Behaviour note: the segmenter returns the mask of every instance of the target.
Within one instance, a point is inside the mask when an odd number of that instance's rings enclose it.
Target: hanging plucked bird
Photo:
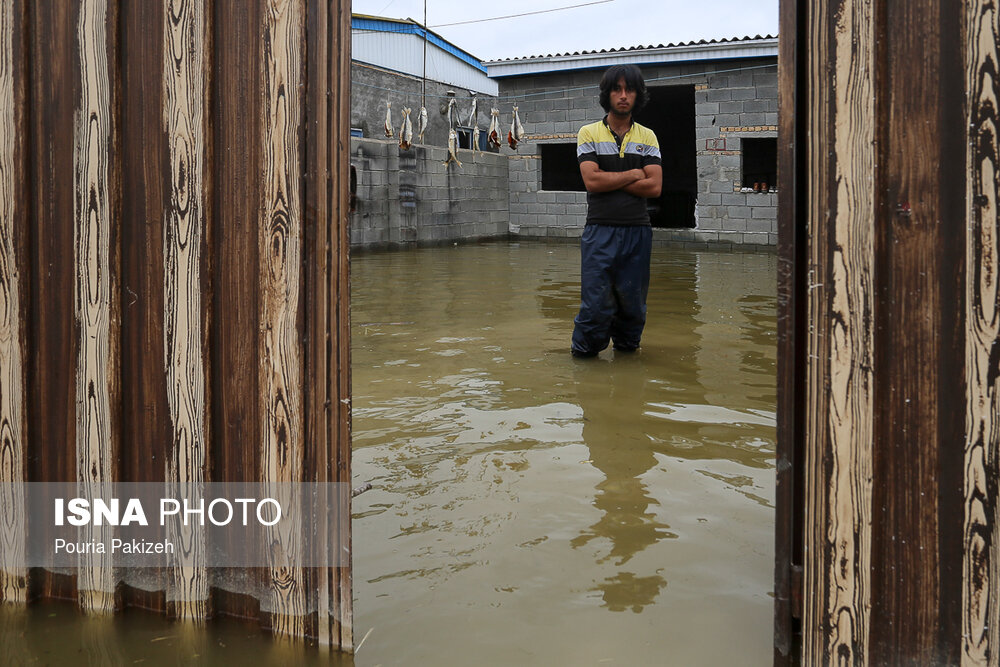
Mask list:
[[[421,106],[418,117],[418,127],[417,131],[418,135],[418,139],[420,143],[424,143],[424,135],[427,125],[428,118],[426,108]]]
[[[479,148],[480,130],[478,126],[477,109],[477,97],[473,96],[472,100],[471,109],[468,125],[473,127],[472,144],[471,149],[475,151]]]
[[[514,105],[513,108],[513,117],[510,131],[508,133],[508,142],[512,150],[516,150],[519,143],[523,140],[524,134],[524,129],[519,118],[518,110],[518,106]]]
[[[477,99],[474,95],[471,102],[471,111],[468,123],[468,125],[472,127],[476,126],[477,122]]]
[[[460,167],[462,167],[462,163],[457,159],[458,137],[457,132],[453,129],[449,130],[448,145],[448,158],[444,164],[447,165],[452,162],[456,163]]]
[[[403,150],[408,150],[412,144],[412,125],[410,119],[411,108],[405,108],[402,110],[403,116],[403,121],[399,133],[399,147]]]
[[[487,141],[490,146],[499,150],[502,142],[499,115],[499,110],[495,108],[491,108],[491,122],[488,131]]]

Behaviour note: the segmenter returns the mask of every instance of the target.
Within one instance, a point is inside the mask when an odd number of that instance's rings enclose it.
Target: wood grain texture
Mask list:
[[[808,347],[805,556],[804,660],[806,664],[867,664],[869,625],[873,442],[873,333],[875,169],[874,49],[875,17],[870,1],[842,0],[830,6],[811,4],[808,20],[809,80],[808,116],[810,143],[807,172],[809,208],[809,321],[811,326]]]
[[[935,433],[941,416],[937,390],[939,353],[936,315],[942,308],[938,287],[940,265],[934,228],[939,215],[937,175],[923,165],[937,158],[936,103],[915,95],[916,91],[933,90],[938,86],[940,33],[934,2],[916,4],[890,3],[886,6],[885,72],[890,85],[882,94],[880,124],[884,127],[879,158],[883,177],[879,216],[878,261],[884,277],[879,283],[877,301],[880,322],[878,348],[893,352],[878,356],[875,374],[881,379],[876,389],[880,409],[876,425],[877,440],[875,505],[881,509],[875,519],[873,554],[873,598],[870,660],[875,664],[934,664],[940,590],[938,575],[939,566],[936,471],[940,462]]]
[[[14,134],[24,147],[27,227],[12,244],[29,261],[14,257],[23,294],[27,364],[22,370],[28,402],[26,430],[46,445],[25,458],[26,478],[36,481],[78,481],[84,494],[104,495],[111,480],[201,482],[210,469],[219,481],[350,481],[347,196],[350,14],[346,3],[180,0],[134,3],[81,0],[54,3],[1,0],[23,8],[31,74],[22,120],[31,126]],[[89,611],[108,611],[124,603],[198,619],[211,612],[258,619],[280,635],[326,634],[325,644],[352,647],[350,568],[319,568],[313,579],[291,564],[300,535],[248,536],[250,540],[270,538],[281,548],[273,567],[203,575],[197,566],[135,577],[129,572],[113,573],[108,560],[73,577],[40,571],[29,581],[39,598],[73,597]],[[331,548],[350,549],[349,499],[342,501],[340,521],[331,526]],[[306,444],[306,391],[317,410],[307,429],[322,434],[322,446]],[[303,149],[309,122],[322,145],[313,158]],[[315,32],[305,32],[306,8],[318,17]],[[139,581],[157,584],[156,590],[139,591]],[[305,300],[318,308],[307,316]],[[195,600],[188,609],[174,600]]]
[[[299,157],[298,132],[302,117],[300,48],[303,35],[303,13],[299,0],[267,0],[263,39],[264,100],[265,110],[263,127],[264,195],[260,228],[262,349],[261,354],[262,423],[261,446],[262,471],[266,481],[280,484],[302,481],[304,456],[302,400],[303,379],[300,320],[301,254],[301,192],[302,164]],[[271,544],[272,630],[277,636],[303,636],[306,611],[302,568],[293,563],[301,562],[302,526],[281,529],[281,524],[265,530],[267,542]],[[300,499],[286,486],[276,486],[279,502],[294,516],[299,516]]]
[[[940,26],[939,60],[935,74],[940,85],[935,97],[938,144],[936,148],[938,157],[923,165],[938,184],[938,212],[933,226],[939,261],[937,289],[941,306],[935,341],[938,348],[936,399],[940,409],[933,440],[938,451],[938,465],[932,477],[937,483],[936,496],[929,500],[937,515],[938,534],[932,537],[937,543],[939,594],[934,642],[937,646],[934,658],[941,664],[960,664],[962,643],[964,534],[963,521],[965,503],[964,486],[965,479],[963,442],[966,438],[966,414],[968,407],[966,360],[966,289],[963,278],[966,274],[966,234],[959,232],[967,223],[966,184],[970,174],[961,168],[952,169],[950,165],[962,165],[966,160],[970,135],[967,120],[966,52],[967,48],[964,3],[943,2],[934,7],[939,13],[929,19]]]
[[[38,441],[61,443],[60,457],[41,450],[29,459],[31,481],[76,481],[76,456],[70,455],[76,439],[75,382],[67,380],[66,371],[76,366],[78,336],[72,298],[75,283],[74,262],[75,193],[72,187],[43,187],[53,183],[75,184],[74,161],[65,157],[74,155],[75,124],[74,115],[80,98],[79,53],[76,43],[79,3],[28,3],[32,70],[30,107],[38,112],[31,115],[30,152],[33,186],[32,193],[35,220],[31,240],[32,266],[32,313],[31,332],[37,343],[29,375],[32,397],[29,413],[30,424],[38,426]],[[66,48],[53,51],[46,46],[54,43],[67,44]]]
[[[966,3],[966,88],[968,92],[967,123],[970,133],[966,162],[967,174],[966,188],[967,224],[965,289],[967,407],[964,464],[964,544],[962,600],[962,665],[995,665],[1000,657],[1000,560],[998,530],[998,491],[1000,444],[1000,402],[996,350],[1000,341],[1000,257],[997,209],[1000,190],[1000,162],[998,81],[1000,60],[1000,15],[995,2],[977,0]]]
[[[211,82],[213,105],[214,177],[216,181],[213,224],[215,272],[210,371],[214,397],[212,467],[220,472],[216,481],[252,481],[260,479],[260,432],[259,401],[245,401],[244,396],[259,396],[259,306],[259,239],[260,207],[263,199],[261,177],[261,83],[263,79],[258,44],[249,38],[262,35],[261,3],[236,0],[216,0],[213,4],[213,48],[215,72]]]
[[[186,497],[201,497],[207,470],[207,447],[205,391],[205,373],[202,344],[201,252],[205,226],[203,179],[205,164],[205,92],[206,14],[201,0],[163,0],[163,52],[164,122],[169,151],[171,192],[164,223],[164,360],[166,371],[168,405],[173,428],[171,452],[166,463],[165,477]],[[168,595],[175,617],[202,622],[209,616],[209,585],[206,567],[205,531],[191,524],[172,536],[179,548],[172,566],[172,589]]]
[[[876,394],[874,485],[873,492],[872,590],[870,661],[875,664],[956,664],[960,661],[962,484],[966,413],[964,319],[965,233],[965,184],[966,136],[961,100],[964,96],[963,40],[958,27],[964,10],[956,3],[929,0],[919,3],[890,2],[883,6],[881,80],[885,82],[877,106],[880,131],[876,252],[879,276],[875,307],[878,317],[875,363]]]
[[[800,656],[793,651],[796,620],[802,618],[802,579],[804,515],[804,412],[806,355],[805,346],[808,336],[806,309],[808,299],[805,213],[807,176],[800,172],[808,142],[806,132],[809,109],[805,103],[807,90],[811,87],[806,76],[808,51],[801,46],[805,37],[798,34],[799,20],[806,14],[796,1],[780,2],[780,33],[778,65],[779,83],[778,181],[781,185],[778,196],[778,221],[777,312],[780,325],[777,334],[777,401],[775,495],[774,667],[791,667]]]
[[[165,464],[171,450],[173,429],[168,408],[166,370],[157,352],[164,348],[164,225],[170,185],[168,151],[162,116],[152,111],[164,108],[163,70],[164,66],[163,7],[161,2],[127,2],[121,4],[121,52],[128,55],[121,60],[122,89],[127,92],[121,97],[122,189],[122,327],[121,331],[122,361],[121,480],[131,482],[164,482]],[[122,605],[162,612],[167,611],[168,568],[143,570],[144,586],[127,586],[123,592]]]
[[[349,491],[350,469],[349,325],[346,307],[349,303],[347,228],[349,169],[347,152],[350,91],[350,6],[343,2],[309,2],[307,23],[308,71],[306,114],[305,239],[307,349],[306,478],[322,483],[341,482]],[[349,551],[350,547],[349,494],[330,495],[327,505],[342,508],[339,518],[316,526],[324,559],[339,554],[346,567],[314,569],[309,589],[317,591],[315,621],[311,617],[308,631],[322,645],[353,650]]]
[[[23,275],[26,270],[24,252],[18,248],[25,240],[18,230],[25,215],[20,181],[25,171],[19,161],[22,156],[17,109],[23,105],[23,76],[15,61],[15,26],[21,28],[14,11],[19,10],[15,0],[0,0],[0,506],[3,510],[0,520],[0,603],[27,603],[27,571],[24,567],[26,528],[25,500],[20,485],[25,480],[27,435],[25,362],[26,344],[23,299]]]
[[[213,263],[209,369],[212,396],[210,465],[214,482],[253,482],[261,479],[260,330],[260,287],[259,230],[262,195],[262,72],[259,41],[263,32],[262,3],[237,0],[214,0],[213,5],[213,75],[210,83],[212,102],[211,106],[213,203],[211,256]],[[213,601],[218,614],[257,619],[260,613],[260,599],[224,590],[215,591]],[[268,573],[259,568],[241,573],[211,573],[217,579],[240,576],[250,581],[249,590],[268,590]],[[250,540],[262,539],[259,531],[248,534]]]
[[[31,178],[30,281],[31,316],[29,322],[29,339],[33,341],[28,373],[28,419],[33,441],[55,445],[33,448],[28,458],[28,479],[39,482],[68,482],[77,480],[75,387],[74,376],[79,338],[73,298],[75,286],[75,179],[73,158],[75,128],[74,117],[81,95],[79,56],[76,37],[80,2],[44,3],[27,2],[27,43],[31,72],[28,84],[30,109],[27,157]],[[31,580],[32,595],[50,599],[77,600],[76,577],[40,570]],[[51,44],[63,44],[64,48],[52,49]]]
[[[794,26],[809,65],[805,85],[794,92],[809,99],[792,123],[806,123],[807,132],[795,135],[807,146],[807,160],[796,163],[795,176],[810,181],[802,190],[808,202],[809,321],[805,417],[806,427],[805,609],[802,664],[997,664],[996,578],[996,416],[997,272],[995,92],[997,29],[995,2],[970,3],[839,0],[831,4],[806,0],[794,8],[808,12]],[[783,310],[781,327],[787,330],[790,310]],[[963,112],[962,99],[974,100]]]
[[[875,69],[875,14],[868,0],[842,0],[834,13],[833,32],[834,82],[833,101],[834,198],[831,231],[828,318],[829,392],[829,441],[827,555],[827,611],[829,626],[826,654],[830,659],[854,664],[866,662],[870,605],[870,586],[873,440],[873,340],[875,172],[875,109],[873,80]]]
[[[806,158],[807,227],[808,263],[807,287],[808,295],[807,318],[811,326],[806,344],[807,360],[805,423],[806,447],[804,464],[805,500],[804,602],[802,626],[803,664],[828,664],[829,597],[830,529],[829,487],[832,481],[826,460],[829,443],[828,427],[830,403],[827,391],[830,361],[829,342],[830,239],[828,219],[837,215],[830,207],[832,194],[829,185],[832,175],[828,157],[831,143],[830,90],[826,68],[831,56],[828,36],[830,28],[828,11],[810,2],[803,20],[805,48],[809,54],[808,77],[812,85],[807,93],[809,143]]]
[[[306,23],[307,67],[305,129],[306,160],[303,217],[305,229],[304,256],[306,333],[305,370],[305,455],[304,478],[321,483],[331,482],[334,454],[331,444],[330,399],[333,378],[329,351],[331,298],[330,239],[333,229],[330,216],[329,187],[330,170],[329,121],[330,2],[308,2]],[[336,646],[331,630],[331,567],[319,567],[306,570],[306,588],[309,593],[311,613],[307,622],[306,633],[324,647]],[[316,562],[326,563],[334,549],[329,522],[318,512],[311,520]]]
[[[340,483],[339,514],[336,543],[341,552],[342,567],[336,568],[334,583],[337,603],[333,613],[340,649],[350,652],[354,651],[353,611],[351,504],[351,390],[350,285],[349,199],[350,165],[349,161],[350,143],[349,135],[351,84],[351,5],[345,0],[338,0],[333,6],[331,26],[331,53],[334,59],[330,67],[332,97],[335,102],[329,122],[331,135],[332,171],[331,215],[337,233],[331,250],[337,269],[332,273],[335,323],[330,326],[336,337],[333,346],[335,350],[336,391],[332,398],[336,451],[336,482]]]
[[[171,184],[168,144],[161,115],[152,111],[164,108],[164,10],[161,2],[127,2],[121,4],[122,52],[128,54],[121,62],[122,84],[127,93],[122,99],[123,191],[122,262],[122,383],[129,388],[123,392],[122,436],[123,480],[138,482],[162,482],[173,431],[167,401],[166,369],[159,359],[151,356],[164,348],[164,225]]]
[[[76,195],[75,256],[76,275],[74,300],[80,336],[76,369],[77,466],[81,491],[85,497],[112,497],[110,484],[114,481],[118,428],[117,417],[119,345],[114,279],[116,254],[112,247],[113,226],[118,224],[113,196],[112,171],[113,139],[112,78],[109,67],[109,23],[115,27],[114,17],[109,15],[106,0],[86,0],[81,7],[77,35],[80,54],[82,95],[77,112],[74,159]],[[90,565],[79,569],[80,602],[85,611],[96,613],[114,612],[116,582],[113,574],[111,554],[95,555]],[[81,527],[80,540],[109,542],[113,534],[112,526]]]

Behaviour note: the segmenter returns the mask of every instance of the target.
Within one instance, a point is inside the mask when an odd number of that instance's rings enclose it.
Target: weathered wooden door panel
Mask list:
[[[171,482],[194,486],[211,481],[350,482],[349,361],[346,155],[349,94],[349,5],[321,0],[195,0],[35,2],[0,0],[0,293],[0,475],[6,506],[15,506],[14,482],[75,481],[96,492],[113,482]],[[88,611],[103,612],[135,605],[198,621],[217,613],[256,618],[279,635],[316,637],[324,643],[351,649],[351,581],[348,567],[206,569],[195,545],[171,568],[116,572],[110,558],[74,575],[7,567],[33,527],[16,512],[0,528],[0,545],[11,560],[0,559],[0,599],[77,598]],[[349,501],[325,542],[333,554],[350,549]],[[262,530],[250,538],[271,541],[292,554],[304,535]]]
[[[964,55],[968,46],[961,27],[965,19],[961,4],[938,0],[919,3],[887,2],[882,17],[881,91],[875,124],[879,127],[878,186],[875,325],[875,438],[872,504],[871,631],[869,659],[873,665],[899,660],[958,664],[961,644],[962,479],[965,408],[968,398],[964,374],[964,298],[966,228],[965,183],[972,175],[965,170]]]
[[[796,565],[803,568],[801,627],[803,664],[998,664],[1000,628],[997,492],[998,418],[996,247],[997,154],[996,99],[1000,21],[995,3],[975,0],[966,3],[839,0],[833,3],[782,1],[781,282],[779,409],[776,663],[791,659]]]
[[[28,409],[31,396],[27,380],[30,362],[26,355],[30,296],[30,226],[15,222],[27,218],[30,210],[27,147],[26,83],[23,35],[27,18],[22,3],[3,3],[0,7],[0,96],[4,101],[0,108],[0,479],[22,479],[29,473],[24,444],[28,434]],[[23,553],[24,516],[12,487],[0,489],[0,506],[11,509],[0,520],[0,548],[14,556],[0,568],[0,597],[22,604],[28,596],[26,570],[13,564]]]

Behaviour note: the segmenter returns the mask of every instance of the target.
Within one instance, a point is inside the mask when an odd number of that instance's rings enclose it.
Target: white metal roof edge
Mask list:
[[[486,95],[497,96],[499,91],[497,82],[490,78],[487,73],[476,67],[472,66],[462,58],[457,57],[454,53],[440,48],[432,42],[428,42],[435,51],[459,66],[460,71],[469,78],[465,79],[457,76],[449,77],[450,80],[428,76],[428,80],[432,80],[438,83],[463,89],[471,89]],[[359,48],[353,45],[354,37],[352,35],[352,61],[361,63],[395,73],[400,73],[419,78],[423,75],[419,67],[420,63],[413,63],[411,67],[407,67],[405,62],[396,67],[384,61],[380,62],[378,58],[372,58],[367,49],[368,45]],[[411,34],[393,33],[383,32],[372,35],[386,35],[401,36],[418,43],[422,42],[421,37]]]
[[[489,78],[496,78],[592,68],[628,63],[639,65],[665,64],[669,63],[759,57],[778,57],[778,38],[771,38],[708,44],[696,44],[640,49],[625,49],[601,52],[588,52],[565,55],[545,56],[486,62]]]

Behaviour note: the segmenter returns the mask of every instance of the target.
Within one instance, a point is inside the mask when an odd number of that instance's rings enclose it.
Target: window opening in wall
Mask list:
[[[469,149],[473,149],[472,140],[473,131],[472,128],[458,127],[456,129],[458,136],[458,148]]]
[[[777,138],[743,138],[741,142],[742,146],[742,169],[743,175],[742,186],[758,192],[765,192],[777,188]]]
[[[577,159],[577,143],[551,143],[539,144],[541,160],[541,189],[549,191],[563,191],[584,192],[585,188]]]
[[[479,140],[477,148],[480,152],[500,153],[499,149],[490,145],[488,139],[488,134],[485,128],[480,128]]]
[[[660,198],[647,200],[652,226],[662,228],[695,228],[695,205],[698,188],[697,178],[694,85],[677,86],[650,86],[648,90],[650,94],[649,104],[634,117],[636,121],[652,130],[656,134],[660,148],[663,172],[663,183]]]

